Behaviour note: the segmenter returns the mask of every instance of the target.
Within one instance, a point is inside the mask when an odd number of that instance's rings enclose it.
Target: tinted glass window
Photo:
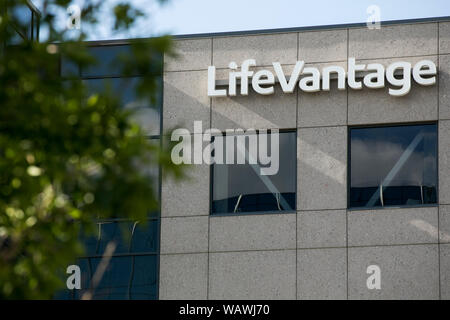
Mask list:
[[[131,270],[132,266],[132,256],[121,256],[117,257],[112,257],[109,264],[104,273],[102,278],[97,287],[98,288],[107,288],[116,289],[127,287],[130,281]],[[97,270],[101,261],[101,258],[89,258],[93,271]]]
[[[64,77],[79,77],[80,75],[78,65],[69,60],[64,57],[62,57],[61,60],[61,76]]]
[[[112,257],[100,281],[94,291],[92,299],[157,299],[157,255],[147,255],[133,256],[129,256],[118,256]],[[81,290],[62,290],[54,297],[57,299],[81,299],[84,294],[90,289],[93,276],[102,258],[82,258],[77,261],[77,265],[81,268]]]
[[[213,164],[213,193],[212,214],[217,214],[255,212],[291,211],[296,209],[296,132],[280,132],[278,141],[279,151],[279,157],[274,157],[275,149],[271,142],[270,133],[267,141],[269,142],[267,155],[272,155],[272,166],[275,160],[279,161],[277,173],[269,175],[261,175],[261,168],[268,167],[267,165],[262,165],[259,156],[256,164],[249,164],[249,149],[251,139],[257,138],[258,144],[261,140],[261,134],[251,134],[239,137],[245,137],[246,159],[245,164],[237,164],[238,145],[237,141],[238,136],[216,136],[214,142],[219,141],[223,146],[224,154],[228,153],[227,148],[234,149],[234,164]],[[229,142],[229,137],[233,143]]]
[[[350,197],[350,207],[373,207],[433,204],[437,202],[437,128],[435,124],[415,125],[389,127],[367,128],[354,128],[350,130],[351,143],[350,148],[351,174]]]
[[[98,228],[99,232],[97,248],[97,254],[102,254],[104,253],[109,242],[114,241],[116,245],[115,253],[117,254],[127,252],[129,251],[129,239],[131,232],[131,222],[104,222],[98,224]]]
[[[136,253],[147,252],[155,252],[158,250],[159,230],[159,220],[149,220],[146,225],[141,223],[132,226],[135,228],[132,231],[130,247],[130,252]]]
[[[156,295],[158,283],[157,274],[158,276],[157,267],[157,257],[153,255],[144,255],[140,256],[134,256],[134,266],[131,290],[130,291],[130,299],[156,299]]]
[[[8,39],[8,45],[16,45],[21,44],[24,40],[23,35],[19,32],[18,32],[16,28],[10,27],[9,27],[12,32],[12,37]]]
[[[130,54],[130,47],[127,45],[118,45],[114,46],[104,46],[92,47],[89,49],[91,54],[96,60],[95,64],[85,68],[81,72],[82,77],[95,77],[116,76],[120,76],[122,73],[122,68],[120,68],[120,57],[127,54]]]
[[[102,78],[109,77],[132,76],[141,76],[143,75],[140,70],[127,70],[125,75],[124,67],[126,66],[126,62],[135,57],[131,46],[127,44],[120,45],[102,45],[89,47],[88,49],[92,57],[94,58],[94,62],[88,66],[81,67],[81,77],[86,78]],[[148,54],[148,59],[152,60],[147,71],[145,72],[154,75],[158,75],[162,74],[163,60],[161,53]],[[140,55],[141,53],[136,53]]]
[[[158,212],[149,212],[147,224],[142,222],[124,221],[118,216],[113,219],[96,223],[96,233],[90,236],[80,235],[86,249],[84,256],[77,261],[82,273],[82,290],[62,290],[56,294],[57,299],[80,299],[89,287],[93,276],[109,241],[115,241],[117,246],[104,275],[94,294],[93,299],[156,299],[158,291],[158,281],[159,229],[160,224]],[[80,71],[78,66],[63,58],[61,60],[61,73],[63,77],[82,77],[89,95],[109,89],[115,94],[119,95],[121,107],[134,110],[134,120],[140,124],[147,134],[152,136],[149,140],[153,143],[159,143],[161,109],[162,105],[162,76],[157,77],[157,96],[151,101],[139,98],[136,93],[136,88],[140,77],[125,77],[119,78],[122,70],[118,56],[129,53],[130,47],[126,46],[112,46],[90,47],[91,51],[98,60],[98,64]],[[146,165],[141,168],[143,172],[153,183],[155,194],[159,200],[159,167]]]
[[[17,20],[18,25],[14,25],[20,30],[20,33],[28,39],[32,38],[31,37],[32,16],[32,12],[30,8],[26,5],[17,5],[12,8],[11,12],[13,17]]]
[[[150,104],[149,99],[142,99],[136,96],[136,87],[140,78],[134,77],[130,78],[93,79],[83,80],[87,87],[88,93],[90,95],[103,90],[109,89],[120,97],[123,108],[134,110],[133,118],[143,129],[146,134],[151,135],[159,135],[160,131],[160,113],[162,102],[162,77],[159,77],[159,81],[160,89],[157,90],[157,94],[154,105]]]
[[[86,248],[86,256],[101,256],[105,251],[106,247],[110,241],[116,241],[116,248],[114,254],[135,253],[156,253],[158,249],[159,229],[159,221],[155,219],[146,221],[146,223],[142,222],[137,223],[128,221],[120,221],[100,222],[96,224],[97,233],[89,237],[82,237]]]

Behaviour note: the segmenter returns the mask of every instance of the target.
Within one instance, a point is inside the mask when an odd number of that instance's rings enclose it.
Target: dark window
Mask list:
[[[95,223],[97,232],[92,236],[84,238],[84,242],[87,256],[101,256],[105,251],[107,244],[111,241],[115,241],[117,245],[114,254],[137,253],[156,253],[158,249],[159,229],[159,223],[158,219],[150,219],[145,223],[141,222],[123,221],[108,221]]]
[[[245,139],[246,157],[245,164],[237,164],[237,139],[239,135],[231,136],[234,142],[231,146],[234,151],[234,164],[212,164],[212,171],[212,214],[227,214],[251,212],[268,212],[295,211],[296,205],[296,132],[279,132],[279,138],[278,171],[272,175],[261,175],[261,169],[269,165],[261,165],[259,156],[256,164],[248,164],[249,144],[252,136],[260,141],[260,134],[253,133],[244,135]],[[214,141],[221,140],[224,150],[223,155],[227,154],[225,149],[230,148],[229,136],[217,136]],[[267,154],[272,156],[272,162],[276,159],[272,153],[271,138],[268,134],[268,150]]]
[[[13,32],[12,37],[9,39],[7,44],[10,45],[18,45],[22,43],[23,43],[24,39],[21,33],[16,30],[16,28],[10,27]]]
[[[16,27],[21,36],[27,39],[31,39],[32,25],[32,17],[33,13],[31,9],[26,5],[24,4],[20,5],[20,4],[14,6],[11,11],[12,15],[17,23],[14,27]]]
[[[116,45],[107,45],[89,46],[87,49],[94,60],[90,65],[80,66],[79,76],[83,78],[100,78],[123,77],[133,77],[144,76],[143,72],[148,75],[160,76],[163,71],[163,55],[160,53],[149,53],[147,57],[151,63],[147,66],[145,72],[141,69],[128,69],[130,60],[135,58],[130,44],[118,44]],[[64,57],[62,57],[62,69],[61,73],[62,77],[78,75],[78,66],[65,66],[66,62]],[[135,53],[141,58],[144,53],[139,50]]]
[[[118,76],[122,75],[123,68],[122,67],[121,60],[125,55],[130,54],[131,47],[127,45],[110,45],[106,46],[102,46],[92,47],[88,49],[96,61],[96,63],[85,68],[81,70],[81,77],[103,77]]]
[[[80,299],[93,285],[92,280],[108,244],[113,240],[116,244],[116,248],[102,278],[93,291],[94,293],[92,299],[157,299],[158,285],[157,281],[158,271],[157,267],[159,250],[159,218],[149,219],[146,223],[127,221],[106,221],[96,223],[97,233],[89,237],[82,236],[86,249],[85,256],[78,259],[75,264],[79,266],[81,271],[81,290],[61,290],[55,295],[55,299]]]
[[[350,173],[351,177],[350,188],[350,200],[349,207],[373,207],[436,204],[437,200],[437,126],[433,123],[423,125],[410,125],[368,128],[351,128],[350,133]]]
[[[109,89],[120,97],[121,106],[126,109],[133,110],[133,119],[139,124],[146,134],[151,135],[160,135],[160,112],[162,105],[162,77],[158,77],[158,89],[153,106],[148,99],[139,98],[136,94],[137,86],[139,79],[138,77],[132,77],[130,78],[117,78],[95,79],[89,79],[83,80],[86,85],[89,95]]]
[[[117,245],[109,264],[100,282],[94,292],[93,299],[157,299],[158,293],[159,230],[160,226],[159,212],[149,212],[147,224],[142,222],[126,221],[120,217],[120,213],[115,214],[107,221],[94,221],[96,233],[89,236],[85,234],[80,235],[86,250],[83,257],[79,257],[76,263],[81,269],[81,290],[61,290],[56,294],[55,299],[80,299],[85,292],[91,287],[94,274],[109,242],[114,241]],[[119,97],[121,106],[134,111],[134,120],[140,124],[152,143],[160,143],[160,123],[162,103],[162,74],[155,75],[157,79],[157,95],[152,100],[139,98],[135,91],[140,77],[123,77],[120,61],[120,56],[126,54],[131,48],[127,45],[89,47],[99,63],[83,70],[63,57],[61,59],[61,77],[70,77],[81,78],[87,88],[88,95],[108,89],[112,90]],[[160,196],[160,166],[146,166],[141,169],[152,181],[155,193],[159,202]]]
[[[68,290],[60,291],[55,299],[81,299],[86,292],[92,289],[93,294],[92,299],[96,300],[139,299],[149,299],[153,300],[157,298],[157,292],[158,288],[157,279],[158,258],[156,254],[146,254],[144,255],[130,255],[116,256],[112,257],[100,281],[94,289],[93,287],[92,279],[101,261],[101,257],[94,257],[80,258],[77,263],[81,270],[81,290]]]
[[[78,78],[80,75],[80,71],[78,65],[64,57],[62,57],[61,60],[61,76],[65,78]]]

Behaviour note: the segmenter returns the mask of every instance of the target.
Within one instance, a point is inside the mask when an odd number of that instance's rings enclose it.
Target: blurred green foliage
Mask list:
[[[0,39],[2,46],[0,50],[0,299],[50,299],[58,289],[64,287],[65,268],[84,252],[79,239],[80,231],[93,230],[93,220],[116,216],[137,220],[145,219],[149,213],[158,209],[157,191],[152,180],[143,168],[161,165],[164,172],[178,177],[182,176],[181,168],[170,162],[170,147],[151,142],[143,133],[139,126],[131,121],[132,111],[122,109],[116,92],[106,91],[88,96],[82,81],[76,78],[62,80],[60,73],[60,56],[82,68],[95,63],[82,40],[86,38],[82,28],[76,39],[67,40],[67,31],[56,28],[56,16],[52,11],[42,12],[41,25],[49,31],[49,38],[39,42],[24,40],[14,45],[8,45],[14,37],[14,26],[22,23],[11,14],[15,6],[24,5],[26,1],[14,0],[3,4],[0,25]],[[123,57],[117,65],[123,68],[124,75],[141,74],[138,96],[154,100],[157,88],[157,77],[162,71],[161,61],[155,58],[171,52],[171,39],[167,37],[131,41],[132,54]],[[111,10],[115,20],[114,27],[119,31],[127,30],[142,13],[125,1]],[[102,0],[84,6],[82,13],[82,25],[95,25]],[[71,1],[63,0],[47,0],[43,8],[60,8],[64,12]]]

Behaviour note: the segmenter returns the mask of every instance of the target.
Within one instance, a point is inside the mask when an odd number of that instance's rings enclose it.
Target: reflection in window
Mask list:
[[[97,233],[89,237],[82,237],[86,248],[85,257],[79,258],[76,263],[81,269],[81,290],[61,290],[55,295],[55,299],[81,299],[86,292],[91,289],[93,276],[97,270],[108,243],[112,241],[116,242],[116,248],[104,274],[94,291],[92,299],[156,299],[158,290],[157,269],[159,245],[159,219],[149,219],[146,223],[127,221],[108,221],[96,223]]]
[[[91,287],[93,277],[101,260],[101,257],[95,257],[81,258],[77,262],[81,270],[81,290],[65,290],[58,293],[56,299],[81,299],[87,291],[92,290],[93,294],[92,299],[97,300],[115,300],[138,299],[148,299],[153,300],[157,298],[157,263],[158,259],[156,254],[137,255],[132,255],[116,256],[112,257],[101,280],[95,288]]]
[[[159,234],[160,222],[158,212],[149,212],[147,224],[141,222],[127,221],[117,216],[107,221],[95,222],[96,228],[96,233],[90,236],[80,235],[86,249],[83,257],[80,257],[76,263],[80,266],[82,274],[81,290],[62,290],[57,293],[55,299],[80,299],[85,292],[90,288],[92,279],[106,247],[110,241],[114,241],[117,245],[106,271],[92,298],[97,299],[158,299],[158,276]],[[121,107],[134,110],[134,120],[140,124],[152,143],[159,143],[161,110],[162,104],[162,76],[158,75],[158,85],[156,98],[153,104],[148,100],[140,99],[136,94],[136,88],[140,77],[122,77],[122,68],[118,57],[130,52],[130,47],[126,45],[112,45],[108,46],[89,47],[90,52],[97,58],[98,64],[82,69],[62,56],[61,61],[61,75],[65,78],[70,77],[81,78],[86,86],[88,95],[108,89],[119,96]],[[159,202],[160,197],[159,166],[150,166],[136,163],[154,184],[155,194]]]
[[[136,92],[136,87],[140,78],[134,77],[130,78],[119,78],[93,79],[83,80],[87,88],[89,95],[108,89],[119,96],[122,108],[133,110],[134,112],[132,119],[138,123],[147,135],[159,135],[160,131],[160,113],[162,102],[162,77],[159,77],[158,83],[161,87],[157,91],[157,95],[155,105],[151,105],[148,99],[142,99],[137,97]]]
[[[248,150],[251,137],[260,139],[260,134],[245,134],[246,159],[245,164],[237,164],[236,160],[231,164],[212,164],[213,190],[212,214],[218,214],[254,212],[270,212],[293,211],[296,207],[296,132],[279,132],[279,169],[277,173],[273,175],[261,175],[261,168],[266,166],[261,165],[259,159],[257,164],[249,164],[248,157]],[[216,136],[214,142],[220,140],[223,146],[224,150],[223,154],[226,154],[227,144],[230,144],[229,140],[230,136]],[[238,155],[237,144],[233,142],[234,148],[234,157]],[[268,155],[271,154],[270,138],[268,138]],[[238,136],[234,136],[234,141],[237,141]]]
[[[78,78],[80,75],[80,71],[78,65],[72,61],[63,56],[61,58],[61,63],[60,68],[61,68],[60,72],[62,77],[67,78]]]
[[[134,54],[132,51],[132,47],[128,44],[117,44],[115,45],[101,45],[89,46],[87,49],[94,60],[91,64],[84,66],[80,66],[80,71],[79,75],[83,78],[99,78],[126,77],[130,76],[134,77],[139,76],[143,76],[142,70],[125,70],[129,59],[134,59]],[[163,57],[161,53],[156,53],[152,54],[149,54],[148,58],[151,63],[145,73],[157,76],[162,75],[163,63]],[[68,76],[64,71],[64,64],[61,72],[62,76]],[[64,56],[62,63],[66,62]],[[78,66],[76,68],[78,71]]]
[[[89,48],[90,53],[94,58],[96,63],[88,67],[84,68],[81,72],[82,77],[97,77],[120,76],[122,73],[121,62],[121,57],[131,53],[131,49],[129,45],[111,45],[107,46],[98,46]]]
[[[89,237],[84,237],[84,241],[87,256],[101,256],[105,251],[107,245],[110,241],[114,241],[116,244],[116,248],[114,254],[135,253],[154,253],[158,251],[159,228],[159,221],[155,219],[146,221],[146,225],[144,222],[122,221],[114,221],[100,222],[96,224],[97,233]]]
[[[437,127],[434,123],[424,125],[413,125],[390,127],[364,128],[351,128],[350,133],[351,142],[350,149],[350,170],[351,178],[349,207],[373,207],[433,204],[437,202]]]
[[[32,3],[30,0],[25,3],[14,3],[14,5],[8,7],[8,13],[12,18],[14,20],[10,22],[7,27],[13,34],[12,38],[8,39],[8,45],[16,45],[22,43],[25,39],[30,40],[39,41],[39,26],[40,14],[36,7]],[[1,4],[0,6],[0,10],[4,10]]]
[[[31,8],[24,4],[20,5],[20,4],[14,6],[11,11],[12,15],[17,23],[19,25],[15,25],[18,29],[22,36],[27,39],[31,39],[32,25],[32,13]]]

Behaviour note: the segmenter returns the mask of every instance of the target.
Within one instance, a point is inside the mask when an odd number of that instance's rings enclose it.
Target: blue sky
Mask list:
[[[450,1],[446,0],[341,0],[226,0],[219,1],[213,0],[169,0],[165,5],[160,5],[154,0],[131,0],[134,4],[148,13],[150,17],[139,22],[136,27],[127,34],[115,34],[109,27],[108,13],[104,13],[103,22],[100,29],[90,34],[89,38],[93,40],[132,37],[147,37],[165,33],[176,34],[183,34],[249,30],[336,24],[366,22],[368,17],[366,10],[370,5],[377,5],[380,9],[381,21],[442,16],[450,16]],[[121,0],[105,0],[107,7]],[[84,0],[73,0],[82,4]]]
[[[381,12],[381,20],[390,20],[429,17],[444,16],[450,15],[450,1],[446,0],[385,0],[381,1],[367,0],[308,0],[304,1],[284,0],[227,0],[223,1],[205,0],[172,0],[167,4],[153,12],[153,22],[158,31],[167,31],[177,34],[230,31],[292,27],[347,23],[366,22],[368,15],[365,10],[372,4],[379,5]]]

